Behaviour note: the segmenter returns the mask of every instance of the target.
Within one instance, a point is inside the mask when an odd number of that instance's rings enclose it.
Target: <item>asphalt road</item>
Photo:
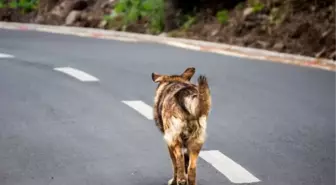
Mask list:
[[[12,54],[15,58],[0,58],[0,185],[7,185],[125,185],[164,185],[171,178],[171,164],[165,144],[153,122],[121,102],[125,100],[138,100],[152,106],[155,86],[150,77],[151,72],[170,73],[181,73],[186,67],[193,66],[197,68],[197,75],[204,74],[208,75],[213,97],[213,106],[208,125],[208,138],[203,150],[218,150],[243,167],[260,180],[256,185],[335,185],[335,73],[321,70],[193,51],[149,43],[131,43],[34,32],[0,30],[0,53]],[[229,185],[233,184],[229,179],[206,161],[200,158],[198,169],[198,185]],[[57,67],[71,67],[81,70],[98,78],[99,82],[83,82],[63,73],[53,70]]]

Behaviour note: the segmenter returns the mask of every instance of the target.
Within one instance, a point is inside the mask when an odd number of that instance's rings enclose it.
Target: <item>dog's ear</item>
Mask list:
[[[163,75],[161,75],[157,73],[153,72],[152,75],[152,79],[155,83],[159,82],[163,80]]]
[[[189,81],[190,81],[194,74],[195,74],[195,70],[197,70],[193,67],[190,67],[186,69],[181,75],[181,77]]]

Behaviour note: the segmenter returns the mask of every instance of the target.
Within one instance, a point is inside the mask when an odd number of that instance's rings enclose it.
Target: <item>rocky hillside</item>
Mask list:
[[[323,58],[336,59],[335,44],[335,0],[329,0],[240,0],[232,1],[228,4],[216,4],[215,0],[199,1],[207,6],[196,6],[180,13],[176,20],[176,29],[170,31],[166,34],[173,37],[180,37],[211,41],[264,49]],[[16,4],[6,0],[0,0],[0,20],[5,21],[28,22],[44,24],[90,27],[151,34],[161,34],[167,24],[164,13],[167,12],[167,0],[124,0],[49,0],[51,4],[37,4],[38,0],[23,0]]]

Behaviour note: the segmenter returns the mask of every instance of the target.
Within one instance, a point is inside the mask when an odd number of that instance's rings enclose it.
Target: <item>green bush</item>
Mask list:
[[[4,3],[6,2],[4,0],[0,0],[0,8],[6,8],[19,9],[23,11],[24,12],[29,12],[33,10],[37,9],[37,8],[39,1],[40,0],[12,0],[8,3]]]
[[[110,16],[109,17],[111,18],[105,18],[113,22],[113,18],[118,16],[122,16],[124,21],[124,24],[127,25],[136,21],[140,19],[145,19],[149,21],[149,27],[151,32],[158,33],[162,31],[164,26],[163,18],[164,16],[164,7],[163,0],[119,0],[114,9],[114,10]]]
[[[194,16],[186,15],[185,17],[186,21],[183,23],[182,28],[185,30],[189,29],[196,21],[196,17]]]
[[[249,0],[249,3],[253,10],[253,12],[259,12],[264,9],[264,7],[265,5],[261,2],[258,0]]]
[[[222,10],[218,12],[217,11],[216,17],[218,21],[222,24],[224,24],[228,21],[229,17],[229,14],[227,10]]]

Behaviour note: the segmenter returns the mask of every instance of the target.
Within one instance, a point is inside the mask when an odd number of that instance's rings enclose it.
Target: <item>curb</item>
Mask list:
[[[96,38],[117,40],[127,42],[146,42],[163,44],[186,49],[220,54],[260,60],[290,64],[305,67],[316,68],[331,71],[336,71],[336,61],[320,58],[316,58],[277,52],[259,49],[242,47],[238,46],[194,40],[179,38],[165,37],[150,35],[117,31],[92,28],[88,28],[64,26],[44,25],[25,23],[3,22],[0,21],[0,28],[6,29],[23,30],[21,31],[29,30],[61,34],[81,36],[84,37],[92,37]]]

